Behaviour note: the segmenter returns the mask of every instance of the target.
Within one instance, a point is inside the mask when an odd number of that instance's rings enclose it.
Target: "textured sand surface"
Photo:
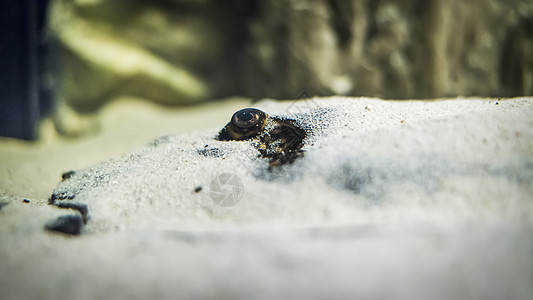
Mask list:
[[[257,150],[248,142],[220,142],[212,139],[237,109],[252,104],[236,101],[172,112],[140,103],[116,104],[103,113],[103,134],[83,141],[68,142],[48,136],[33,146],[5,140],[0,143],[3,206],[0,212],[0,298],[88,299],[98,297],[126,299],[135,298],[252,298],[295,297],[436,299],[527,299],[533,292],[533,99],[459,99],[436,101],[384,101],[376,99],[330,98],[291,102],[262,101],[253,105],[273,115],[292,117],[311,133],[304,146],[305,155],[294,163],[269,173],[267,160],[257,158]],[[74,196],[74,200],[89,205],[91,218],[82,235],[74,238],[41,230],[47,221],[70,212],[45,205],[46,201],[59,181],[61,172],[80,168],[76,175],[58,185],[54,192]],[[242,182],[244,197],[233,207],[220,207],[210,197],[211,182],[221,173],[235,174]],[[141,146],[155,137],[182,132],[146,146]]]

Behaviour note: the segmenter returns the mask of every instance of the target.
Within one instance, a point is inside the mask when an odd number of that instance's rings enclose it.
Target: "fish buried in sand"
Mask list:
[[[271,168],[282,165],[287,163],[291,163],[303,153],[302,148],[306,132],[295,124],[295,120],[284,117],[270,117],[264,112],[260,110],[252,108],[247,108],[236,112],[232,117],[230,122],[218,133],[217,140],[224,141],[237,141],[250,140],[259,151],[261,157],[271,159],[269,166]]]

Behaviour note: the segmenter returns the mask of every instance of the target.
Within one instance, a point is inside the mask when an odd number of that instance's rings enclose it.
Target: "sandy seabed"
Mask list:
[[[42,126],[41,140],[33,143],[0,139],[0,299],[153,299],[198,298],[239,299],[303,298],[486,299],[530,299],[533,289],[533,98],[499,99],[447,99],[435,101],[388,101],[364,98],[318,98],[296,102],[262,101],[254,104],[238,99],[181,109],[169,109],[130,99],[113,103],[100,112],[101,132],[83,139],[67,140],[55,135],[48,120]],[[312,133],[304,147],[304,157],[272,174],[264,170],[267,162],[257,158],[256,151],[248,142],[219,142],[212,139],[237,109],[254,106],[274,115],[294,116]],[[69,212],[46,204],[52,192],[75,195],[75,200],[90,205],[91,219],[79,237],[43,231],[44,223]],[[210,197],[210,184],[219,173],[235,173],[243,182],[244,194],[236,206],[220,207]],[[78,176],[60,184],[62,172],[77,169]],[[217,155],[198,155],[200,149],[215,151]],[[156,138],[171,135],[150,146],[144,146]]]

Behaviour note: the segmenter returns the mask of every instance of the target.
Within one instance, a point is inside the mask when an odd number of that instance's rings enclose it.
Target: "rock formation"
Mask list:
[[[111,1],[91,0],[55,0],[51,6],[51,28],[59,43],[63,84],[59,94],[67,106],[79,112],[96,109],[109,100],[124,95],[138,97],[165,104],[185,104],[237,95],[255,98],[295,99],[303,92],[313,96],[339,95],[368,96],[402,99],[465,96],[513,96],[533,94],[533,25],[533,2],[526,0],[408,0],[316,0],[312,1],[294,0],[215,1],[161,0],[156,1],[124,0]]]

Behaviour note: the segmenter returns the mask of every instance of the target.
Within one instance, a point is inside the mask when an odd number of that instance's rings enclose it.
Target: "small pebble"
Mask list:
[[[82,216],[78,215],[65,215],[59,217],[45,225],[45,229],[50,231],[62,233],[72,235],[79,235],[83,226]]]
[[[62,176],[62,180],[66,180],[72,177],[75,173],[75,171],[71,171],[73,170],[66,172],[65,172],[60,176]]]

